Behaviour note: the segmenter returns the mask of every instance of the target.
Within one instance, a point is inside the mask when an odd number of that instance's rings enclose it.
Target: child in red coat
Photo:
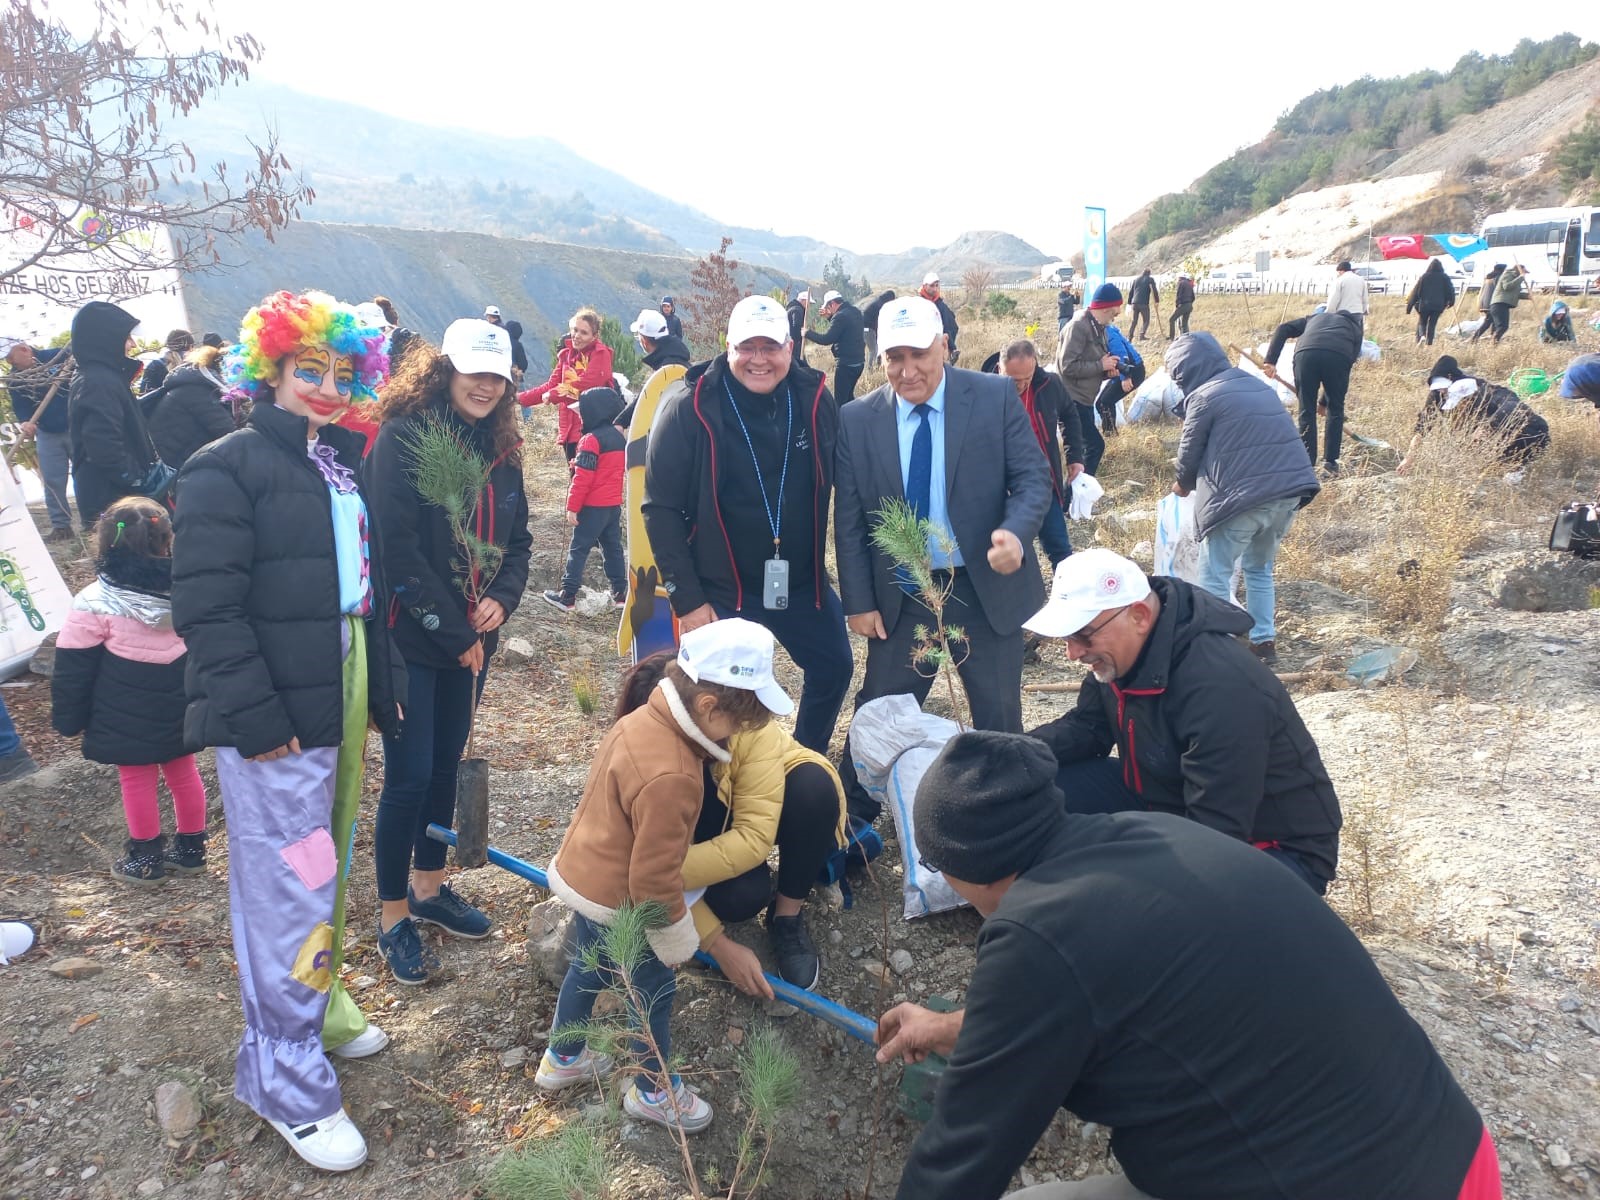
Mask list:
[[[582,435],[576,446],[566,510],[567,523],[574,527],[560,590],[548,589],[541,594],[546,602],[568,613],[575,608],[577,594],[591,550],[598,542],[615,607],[624,608],[628,594],[627,565],[621,538],[621,510],[625,472],[626,435],[614,425],[624,406],[620,393],[612,387],[594,387],[583,392],[578,401]]]

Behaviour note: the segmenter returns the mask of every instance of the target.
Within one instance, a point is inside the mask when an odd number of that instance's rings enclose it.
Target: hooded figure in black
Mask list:
[[[131,385],[140,363],[127,355],[127,344],[138,319],[114,304],[93,300],[73,316],[71,350],[77,365],[69,395],[69,422],[73,481],[79,509],[86,524],[93,521],[117,498],[139,492],[149,470],[159,459]]]
[[[152,440],[163,462],[179,470],[192,454],[204,446],[232,432],[235,428],[231,406],[223,402],[224,384],[217,372],[221,351],[207,347],[171,372],[160,387],[140,399]]]
[[[525,374],[528,368],[529,362],[526,351],[522,343],[523,328],[520,322],[514,320],[505,322],[504,327],[511,340],[513,367],[517,372]]]

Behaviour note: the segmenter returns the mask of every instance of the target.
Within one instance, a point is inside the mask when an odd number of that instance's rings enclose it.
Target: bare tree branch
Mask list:
[[[224,86],[244,80],[262,52],[254,36],[223,34],[211,13],[210,0],[154,0],[151,28],[139,33],[129,0],[92,0],[93,32],[70,29],[46,13],[41,0],[0,0],[0,284],[0,291],[51,294],[62,276],[114,269],[191,269],[220,262],[218,241],[258,229],[270,239],[315,198],[311,189],[294,174],[271,128],[231,172],[224,161],[201,166],[188,146],[164,133],[163,124],[192,110]],[[171,242],[151,236],[160,225],[171,231]],[[88,268],[78,256],[93,252],[97,265]]]

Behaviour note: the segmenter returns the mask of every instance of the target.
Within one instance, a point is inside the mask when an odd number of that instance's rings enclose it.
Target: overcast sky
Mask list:
[[[768,5],[714,0],[618,0],[592,5],[459,2],[326,3],[307,21],[309,5],[216,0],[227,27],[251,30],[267,49],[259,77],[430,124],[553,137],[597,163],[729,223],[813,236],[863,254],[942,245],[969,229],[1005,229],[1058,256],[1076,251],[1082,205],[1104,205],[1113,223],[1164,191],[1180,190],[1212,164],[1265,135],[1279,114],[1311,91],[1358,78],[1449,68],[1465,52],[1506,53],[1524,36],[1541,39],[1563,31],[1600,39],[1600,4],[1534,5],[1485,0],[1364,0],[1296,5],[1278,1],[1006,4],[829,0]]]

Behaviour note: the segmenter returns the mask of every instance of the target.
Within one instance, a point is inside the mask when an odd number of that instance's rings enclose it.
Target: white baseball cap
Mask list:
[[[809,303],[811,298],[809,290],[802,290],[796,297],[796,301],[803,303]]]
[[[825,293],[823,299],[823,306],[838,300],[842,301],[843,297],[837,290],[830,290]]]
[[[749,296],[738,302],[730,314],[727,333],[727,342],[730,347],[738,346],[754,338],[767,338],[781,345],[791,341],[787,315],[783,307],[767,296]]]
[[[880,311],[878,321],[878,341],[880,352],[902,347],[924,349],[932,345],[936,338],[944,332],[943,322],[936,305],[921,296],[899,297],[885,305]]]
[[[1448,383],[1446,390],[1446,396],[1441,405],[1442,410],[1446,412],[1451,411],[1463,401],[1478,393],[1478,385],[1476,379],[1470,377]]]
[[[502,328],[480,319],[463,318],[452,322],[445,332],[441,349],[443,354],[457,371],[463,374],[493,373],[508,380],[512,379],[512,352],[508,333]]]
[[[924,277],[922,282],[923,286],[926,286],[940,283],[940,276],[935,272],[929,272]]]
[[[1059,638],[1080,631],[1105,610],[1125,606],[1144,599],[1152,592],[1148,580],[1137,564],[1107,549],[1093,548],[1073,554],[1059,564],[1054,575],[1051,597],[1044,607],[1023,624],[1023,628],[1046,637]]]
[[[487,305],[482,316],[487,317],[494,317],[499,318],[502,314],[498,306],[494,305]]]
[[[716,684],[753,691],[770,712],[785,717],[794,710],[793,701],[775,681],[772,670],[775,641],[773,634],[763,626],[742,618],[712,621],[682,635],[677,663],[691,680]]]
[[[630,326],[630,333],[655,340],[666,336],[669,330],[665,317],[656,309],[645,309],[640,311],[636,320]]]
[[[382,309],[375,303],[369,301],[356,305],[354,311],[357,320],[363,327],[388,331],[391,327]]]

